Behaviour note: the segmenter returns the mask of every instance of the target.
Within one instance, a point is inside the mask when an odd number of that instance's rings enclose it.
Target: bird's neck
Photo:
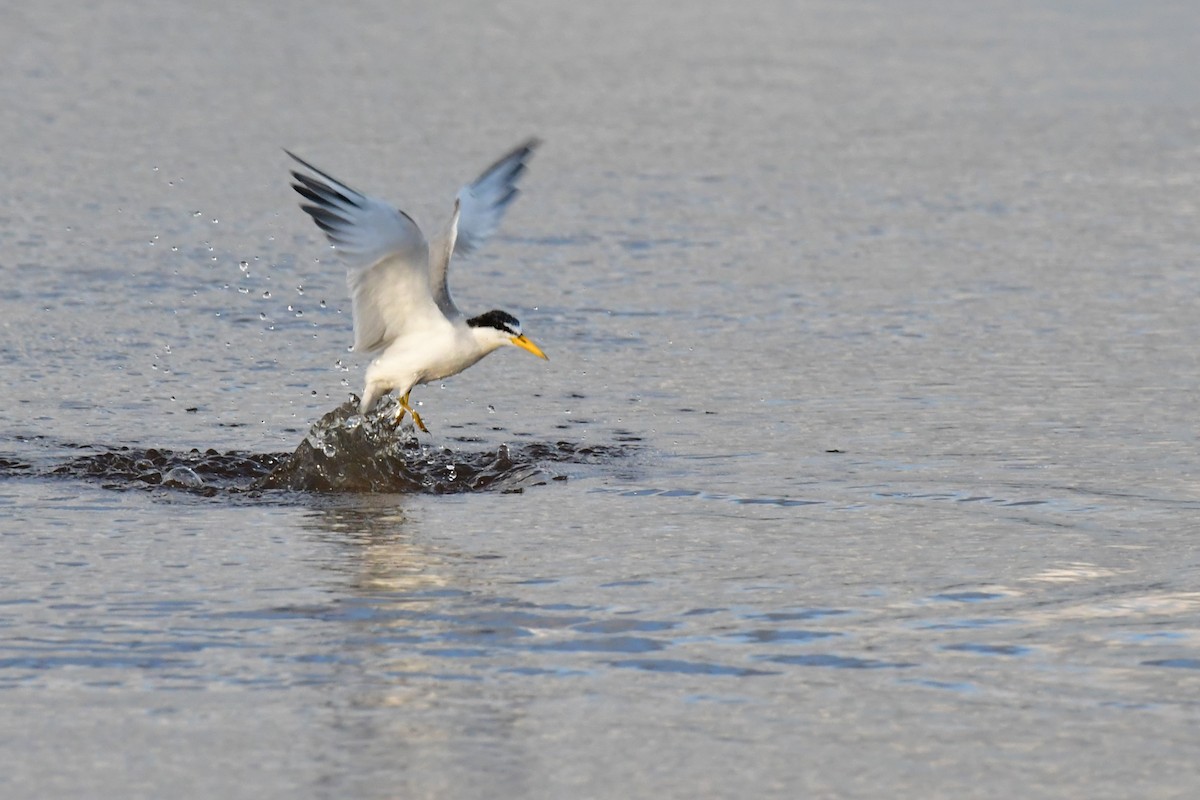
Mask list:
[[[481,357],[490,353],[507,343],[508,337],[493,328],[487,327],[469,327],[468,330],[475,345],[479,350]]]

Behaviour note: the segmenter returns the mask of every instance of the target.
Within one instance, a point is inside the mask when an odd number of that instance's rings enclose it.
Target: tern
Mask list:
[[[455,376],[501,346],[513,345],[547,360],[541,348],[523,334],[518,319],[506,311],[494,310],[469,318],[454,304],[447,282],[450,259],[476,251],[494,232],[518,192],[516,184],[539,141],[532,138],[505,155],[458,192],[448,224],[430,244],[409,214],[351,188],[285,149],[286,153],[309,172],[292,170],[293,187],[307,202],[300,204],[344,259],[352,302],[355,352],[379,352],[367,369],[358,413],[365,415],[390,391],[399,396],[397,425],[407,411],[420,431],[429,432],[418,413],[409,405],[410,392],[415,386]]]

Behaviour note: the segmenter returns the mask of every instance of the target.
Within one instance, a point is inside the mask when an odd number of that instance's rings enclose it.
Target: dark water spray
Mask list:
[[[567,465],[602,464],[626,458],[632,453],[630,445],[585,445],[569,441],[507,443],[480,450],[453,449],[418,437],[408,424],[397,427],[393,422],[394,406],[385,406],[380,413],[366,417],[357,413],[357,401],[352,399],[321,417],[293,453],[220,452],[213,450],[174,451],[162,449],[111,448],[83,455],[41,471],[17,459],[0,459],[0,476],[46,475],[95,481],[114,489],[163,487],[208,496],[219,494],[282,491],[330,493],[456,493],[480,491],[515,491],[568,478]]]

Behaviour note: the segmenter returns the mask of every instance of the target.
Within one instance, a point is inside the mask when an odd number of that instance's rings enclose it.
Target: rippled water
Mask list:
[[[1200,715],[1200,595],[1194,540],[1200,383],[1195,33],[1200,13],[1185,5],[834,3],[556,5],[526,1],[420,8],[386,3],[40,5],[0,13],[5,191],[0,194],[0,681],[0,797],[1188,797],[1200,779],[1193,754]],[[283,146],[437,226],[457,185],[529,134],[545,139],[499,236],[451,275],[464,309],[508,308],[552,361],[501,351],[455,379],[413,392],[431,435],[354,415],[365,364],[354,353],[343,272],[290,196]]]

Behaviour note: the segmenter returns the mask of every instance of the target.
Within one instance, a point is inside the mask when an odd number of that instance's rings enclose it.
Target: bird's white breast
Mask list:
[[[453,324],[448,321],[443,325],[436,325],[417,334],[408,335],[395,340],[372,364],[369,370],[371,379],[397,387],[417,385],[450,377],[473,365],[489,351],[482,348],[466,326]]]

